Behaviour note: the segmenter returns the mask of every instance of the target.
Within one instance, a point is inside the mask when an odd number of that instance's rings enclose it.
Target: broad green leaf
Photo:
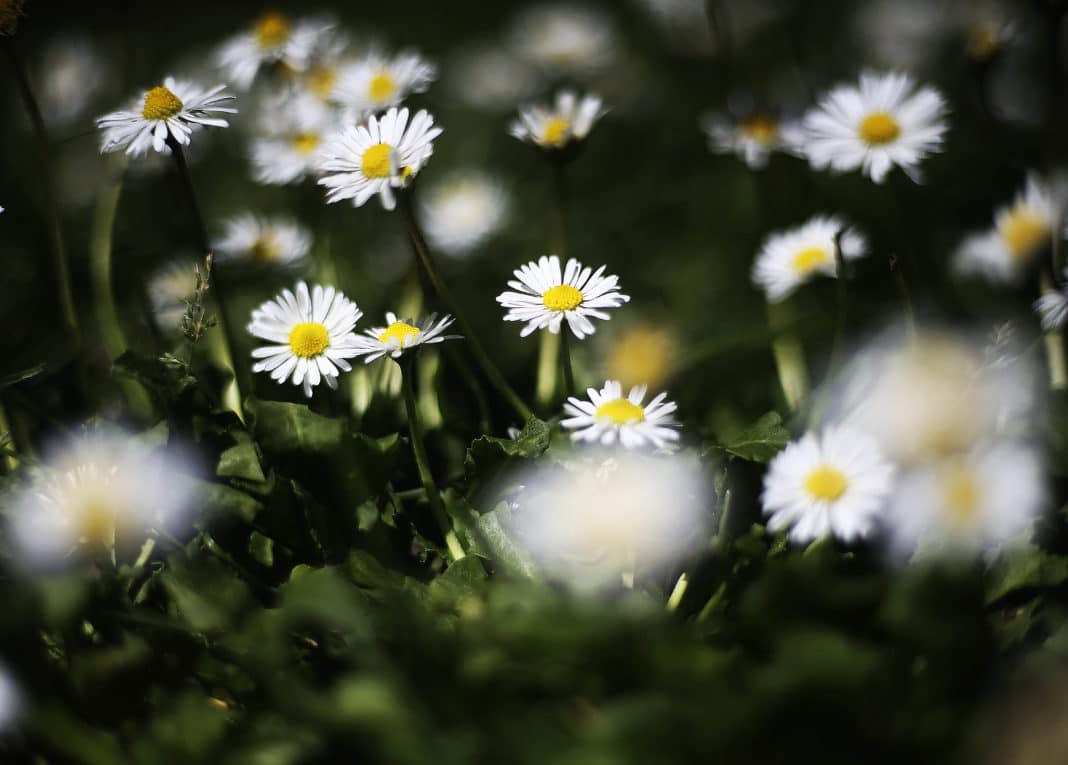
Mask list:
[[[790,434],[783,424],[781,416],[772,410],[761,417],[751,425],[725,439],[720,443],[709,445],[709,450],[722,452],[731,456],[754,462],[768,462],[789,443]]]
[[[1050,554],[1033,545],[1028,545],[1003,552],[995,562],[988,573],[986,595],[987,604],[994,603],[1015,591],[1056,587],[1068,581],[1068,558]]]

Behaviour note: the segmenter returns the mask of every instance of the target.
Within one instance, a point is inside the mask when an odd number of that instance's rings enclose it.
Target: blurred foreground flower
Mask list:
[[[282,383],[290,376],[294,385],[301,385],[305,396],[311,397],[313,388],[323,381],[332,389],[337,389],[340,371],[351,372],[351,366],[346,360],[357,355],[356,335],[353,330],[362,313],[355,303],[331,286],[316,285],[310,292],[306,283],[298,282],[295,293],[287,289],[274,299],[264,303],[252,313],[252,319],[247,328],[251,334],[273,344],[253,349],[252,356],[258,360],[253,366],[253,372],[268,372],[276,382]]]
[[[557,93],[553,106],[538,104],[521,107],[518,118],[510,125],[509,132],[513,137],[549,150],[562,150],[585,139],[594,125],[606,112],[599,96],[590,93],[579,98],[574,91],[564,90]]]
[[[387,355],[395,359],[401,358],[407,351],[411,351],[420,345],[441,343],[446,340],[461,339],[459,335],[444,335],[443,332],[455,321],[447,314],[439,320],[434,313],[418,321],[414,319],[401,319],[391,312],[386,312],[386,325],[365,330],[363,335],[357,336],[354,342],[355,354],[364,356],[364,362],[368,364]]]
[[[606,378],[619,380],[624,386],[646,385],[656,389],[672,374],[676,352],[676,340],[670,331],[661,326],[639,324],[626,329],[613,340],[605,360]]]
[[[837,278],[837,251],[840,245],[842,258],[848,261],[864,256],[867,251],[867,241],[855,228],[847,227],[839,218],[832,216],[817,216],[800,226],[769,236],[764,242],[752,269],[752,280],[764,289],[770,302],[780,302],[817,274]]]
[[[675,403],[666,400],[667,393],[660,393],[647,403],[643,404],[647,388],[643,385],[633,387],[625,398],[620,381],[608,380],[600,391],[593,388],[587,390],[588,400],[570,396],[564,407],[566,418],[561,423],[561,427],[573,431],[571,435],[574,441],[586,441],[611,446],[617,441],[625,448],[638,448],[651,445],[659,449],[679,439],[678,424],[671,415],[678,409]]]
[[[196,262],[192,257],[182,257],[171,260],[159,267],[148,280],[148,296],[154,321],[158,330],[165,334],[170,334],[176,331],[179,323],[186,310],[187,301],[194,296],[195,288],[194,266]]]
[[[7,732],[17,722],[22,705],[21,692],[15,679],[6,666],[0,663],[0,733]]]
[[[1048,331],[1062,329],[1068,319],[1068,286],[1062,286],[1058,289],[1052,289],[1039,297],[1034,303],[1033,307],[1040,319],[1043,329]],[[1068,268],[1061,273],[1062,284],[1068,285]]]
[[[503,227],[508,217],[509,207],[507,192],[502,184],[492,176],[481,172],[458,172],[438,182],[421,195],[420,221],[431,244],[446,253],[455,255],[468,253]]]
[[[372,48],[361,60],[345,65],[339,72],[336,86],[331,97],[344,107],[350,116],[357,119],[382,111],[401,102],[411,94],[425,92],[436,77],[436,67],[415,52],[405,51],[393,56],[388,56],[381,51]]]
[[[302,20],[295,23],[281,13],[271,12],[262,16],[247,30],[231,38],[220,47],[216,56],[217,62],[227,73],[228,77],[239,90],[247,90],[252,84],[261,67],[267,64],[280,62],[293,71],[304,71],[320,37],[328,32],[333,26],[333,22],[325,17]]]
[[[279,217],[269,218],[247,213],[243,213],[224,221],[225,235],[215,243],[219,263],[240,261],[277,266],[291,266],[299,263],[309,252],[312,241],[311,233],[305,228],[289,218]]]

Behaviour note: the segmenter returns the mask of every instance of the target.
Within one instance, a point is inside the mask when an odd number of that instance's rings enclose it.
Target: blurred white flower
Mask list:
[[[194,266],[197,262],[189,256],[171,260],[157,269],[148,280],[147,289],[150,304],[156,327],[162,332],[168,335],[177,332],[179,323],[186,310],[186,301],[194,296],[195,289]]]
[[[344,107],[353,118],[360,119],[370,114],[377,113],[400,103],[411,94],[425,92],[437,74],[436,67],[415,52],[405,51],[389,57],[380,50],[372,49],[361,59],[345,65],[339,72],[336,86],[331,97]]]
[[[387,355],[398,360],[405,352],[410,351],[421,345],[441,343],[446,340],[461,339],[459,335],[443,335],[444,331],[453,323],[454,319],[447,314],[439,320],[434,313],[418,321],[410,318],[402,319],[392,312],[386,312],[386,325],[365,330],[354,342],[356,354],[364,356],[364,362],[368,364]]]
[[[619,380],[624,386],[647,385],[652,388],[658,388],[672,373],[678,348],[678,342],[671,330],[662,324],[641,323],[626,328],[612,339],[604,360],[605,378]]]
[[[594,125],[606,112],[599,96],[592,94],[583,95],[581,100],[574,91],[564,90],[557,93],[553,106],[541,104],[528,105],[520,108],[518,118],[511,123],[508,133],[519,140],[531,143],[550,150],[559,150],[585,139]]]
[[[708,137],[710,150],[717,153],[735,154],[751,168],[757,169],[765,167],[772,151],[790,151],[801,144],[800,127],[795,123],[784,123],[767,113],[755,112],[740,119],[726,112],[706,113],[701,120],[702,129]]]
[[[1005,6],[996,2],[978,2],[966,4],[962,10],[961,24],[965,37],[965,48],[969,57],[978,62],[987,62],[1004,51],[1018,36],[1019,28],[1017,21]]]
[[[22,694],[16,681],[8,668],[0,663],[0,732],[5,732],[12,728],[19,716],[22,705]]]
[[[225,234],[213,244],[220,263],[230,261],[248,261],[279,266],[290,266],[298,264],[309,252],[313,238],[309,230],[291,219],[283,217],[265,217],[246,212],[227,219],[224,223]]]
[[[797,227],[769,236],[764,242],[752,268],[752,281],[765,291],[769,302],[780,302],[816,275],[837,278],[837,250],[840,243],[842,259],[849,261],[862,257],[867,253],[867,241],[855,228],[845,226],[842,220],[834,216],[818,216]]]
[[[340,128],[341,122],[335,111],[316,95],[307,91],[289,91],[276,93],[263,99],[257,117],[256,135],[251,141],[250,157],[255,181],[270,185],[282,185],[300,182],[317,171],[321,146],[326,138]]]
[[[347,128],[324,148],[320,169],[323,175],[317,183],[327,188],[327,202],[331,203],[352,198],[354,207],[362,206],[371,196],[380,195],[383,207],[392,211],[396,204],[394,189],[403,187],[419,172],[433,154],[433,141],[443,130],[434,126],[433,117],[424,110],[417,112],[409,123],[409,110],[405,108],[398,110],[394,107],[380,118],[371,116],[367,124]]]
[[[234,100],[234,96],[224,93],[225,84],[206,90],[192,83],[167,77],[162,84],[147,91],[132,104],[129,110],[116,111],[96,119],[97,126],[102,132],[101,152],[106,153],[121,150],[133,157],[143,156],[151,148],[157,152],[170,153],[166,141],[169,135],[180,145],[189,145],[192,133],[204,126],[227,127],[229,123],[218,115],[235,114],[238,110],[221,105]]]
[[[602,453],[594,450],[567,466],[540,464],[518,479],[523,484],[513,516],[515,536],[548,575],[584,592],[599,589],[637,571],[649,575],[657,575],[679,562],[705,540],[711,516],[711,498],[697,462],[686,455],[641,455],[625,452]]]
[[[863,72],[857,85],[842,84],[829,91],[802,119],[803,132],[799,148],[815,168],[842,171],[861,170],[877,183],[882,183],[893,166],[898,166],[917,183],[921,178],[918,164],[929,155],[941,150],[943,136],[947,129],[945,100],[938,91],[930,87],[917,87],[908,75],[897,73],[882,74]]]
[[[267,64],[280,62],[293,71],[304,71],[321,37],[328,34],[334,25],[332,20],[324,17],[301,20],[295,23],[281,13],[271,12],[258,18],[251,28],[232,37],[221,46],[216,55],[217,64],[226,71],[228,78],[238,90],[247,90],[252,84],[261,67]]]
[[[618,51],[617,31],[612,19],[594,8],[577,4],[559,3],[534,5],[523,10],[514,20],[510,40],[513,49],[523,58],[553,73],[578,73],[603,67],[611,63]]]
[[[677,408],[676,403],[666,400],[667,393],[660,393],[647,403],[642,403],[647,390],[645,385],[636,386],[624,397],[621,382],[609,379],[599,391],[593,388],[587,390],[587,399],[570,396],[564,407],[565,419],[560,423],[563,428],[573,431],[571,436],[574,441],[585,441],[610,446],[618,441],[624,448],[639,448],[650,445],[658,449],[678,440],[678,424],[672,416]]]
[[[453,96],[470,107],[487,110],[503,110],[513,108],[516,103],[529,97],[533,94],[537,84],[536,74],[526,63],[504,50],[493,45],[464,46],[451,57],[444,69],[445,85]]]
[[[513,289],[497,295],[497,302],[508,309],[504,321],[524,321],[526,325],[521,332],[521,337],[525,337],[537,330],[545,329],[554,334],[558,334],[565,319],[574,337],[580,339],[596,331],[590,318],[607,320],[611,318],[604,309],[615,308],[629,301],[630,297],[619,292],[617,275],[604,276],[605,265],[594,271],[570,257],[562,273],[559,258],[555,255],[542,257],[536,262],[531,262],[514,271],[515,280],[510,280],[507,285]]]
[[[48,42],[43,49],[36,68],[39,72],[37,94],[42,112],[48,121],[58,126],[67,126],[83,115],[97,97],[103,94],[112,80],[113,73],[111,63],[102,47],[90,38],[83,36],[63,36]]]
[[[1062,286],[1058,289],[1054,288],[1044,293],[1034,302],[1033,307],[1041,322],[1043,329],[1049,331],[1062,329],[1068,319],[1068,287]],[[1068,269],[1062,275],[1062,279],[1068,279]]]
[[[494,177],[486,173],[474,171],[455,172],[426,189],[420,199],[420,216],[426,235],[435,248],[454,255],[467,253],[476,248],[504,226],[509,215],[509,199],[505,187]]]

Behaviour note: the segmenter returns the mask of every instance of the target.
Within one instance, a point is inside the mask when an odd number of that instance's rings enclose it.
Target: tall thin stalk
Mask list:
[[[570,334],[568,326],[565,323],[560,330],[560,360],[563,370],[565,391],[564,396],[574,395],[576,391],[571,356],[570,343]],[[544,331],[543,334],[549,334]]]

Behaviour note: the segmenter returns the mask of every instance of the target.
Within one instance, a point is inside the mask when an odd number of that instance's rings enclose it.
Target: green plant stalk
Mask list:
[[[786,329],[790,315],[785,303],[772,303],[767,304],[769,322],[773,336],[771,347],[781,387],[789,412],[796,412],[808,393],[808,378],[802,345],[794,333]]]
[[[492,385],[520,417],[525,422],[532,417],[532,411],[528,407],[509,385],[502,374],[485,351],[474,332],[473,327],[467,320],[438,271],[414,214],[409,194],[403,193],[399,195],[399,205],[405,220],[414,249],[429,281],[448,311],[454,316],[464,336],[466,343],[477,363]]]
[[[561,326],[560,333],[561,338],[560,345],[560,362],[563,370],[563,374],[565,390],[564,397],[570,396],[576,393],[575,383],[571,355],[569,327],[565,323]]]
[[[401,371],[403,393],[413,453],[430,509],[444,536],[453,563],[465,558],[466,554],[455,533],[446,513],[429,465],[413,382],[412,359],[402,357],[399,364]]]
[[[539,347],[535,393],[535,400],[539,408],[547,408],[553,403],[559,376],[558,372],[560,355],[560,335],[545,331],[539,333]]]
[[[4,406],[2,400],[0,400],[0,433],[7,433],[10,443],[10,450],[6,450],[3,458],[3,462],[5,469],[8,473],[12,473],[18,468],[19,462],[17,456],[17,450],[14,439],[14,434]]]
[[[689,579],[685,571],[679,577],[667,601],[666,608],[667,612],[675,612],[680,604],[688,587]]]

